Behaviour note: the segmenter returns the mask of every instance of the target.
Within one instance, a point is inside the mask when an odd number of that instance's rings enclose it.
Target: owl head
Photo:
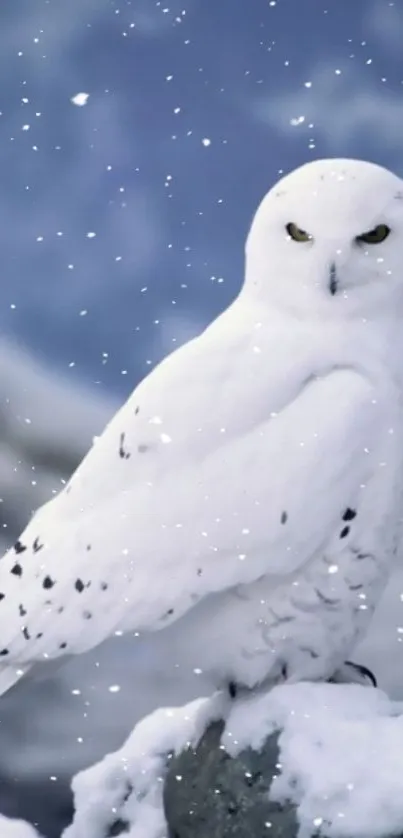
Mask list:
[[[263,199],[255,215],[246,244],[246,290],[259,296],[260,301],[286,308],[302,316],[357,317],[379,316],[383,313],[393,315],[399,310],[403,315],[403,181],[391,172],[373,163],[347,159],[324,159],[309,163],[282,178]]]

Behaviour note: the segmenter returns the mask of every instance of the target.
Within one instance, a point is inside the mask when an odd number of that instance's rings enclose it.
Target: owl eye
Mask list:
[[[383,242],[389,235],[391,231],[389,227],[385,224],[378,224],[375,228],[356,237],[356,241],[359,243],[372,244],[377,244]]]
[[[286,230],[288,234],[294,241],[299,242],[307,242],[312,240],[312,236],[304,230],[300,229],[295,223],[291,222],[286,225]]]

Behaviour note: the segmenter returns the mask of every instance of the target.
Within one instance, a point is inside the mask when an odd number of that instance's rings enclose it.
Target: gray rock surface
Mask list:
[[[240,752],[236,759],[231,758],[219,743],[224,724],[221,720],[210,725],[195,749],[190,748],[173,757],[165,780],[164,797],[165,813],[169,829],[169,838],[261,838],[296,838],[298,829],[295,808],[291,803],[283,806],[269,800],[268,792],[272,779],[278,772],[278,734],[273,734],[268,738],[261,752],[256,752],[249,748]]]

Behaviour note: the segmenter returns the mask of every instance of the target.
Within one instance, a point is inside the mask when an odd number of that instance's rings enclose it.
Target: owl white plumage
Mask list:
[[[160,631],[170,634],[175,654],[212,674],[218,686],[231,681],[251,687],[264,680],[328,679],[340,668],[365,628],[386,583],[401,537],[403,502],[403,182],[380,166],[353,160],[316,160],[285,177],[261,201],[247,239],[245,284],[236,300],[204,333],[166,358],[137,388],[94,445],[65,489],[35,514],[16,545],[3,557],[0,567],[0,691],[4,691],[37,662],[90,649],[115,632]]]

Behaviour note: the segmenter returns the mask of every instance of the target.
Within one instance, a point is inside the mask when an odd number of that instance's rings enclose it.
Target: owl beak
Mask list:
[[[335,262],[332,262],[329,269],[329,290],[332,296],[336,294],[338,287],[338,282],[337,271]]]

